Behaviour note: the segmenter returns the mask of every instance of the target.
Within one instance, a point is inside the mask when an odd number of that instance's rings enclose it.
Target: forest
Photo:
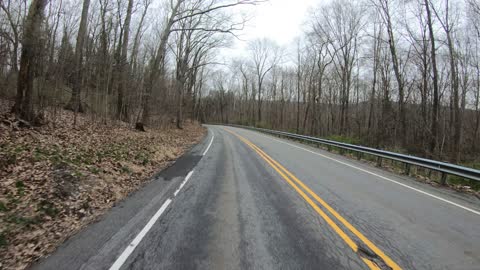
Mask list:
[[[476,162],[480,148],[480,63],[478,50],[480,35],[480,4],[478,0],[424,0],[408,1],[362,0],[357,1],[335,0],[321,3],[310,11],[303,24],[303,31],[291,46],[281,46],[266,38],[251,40],[242,56],[226,57],[222,49],[231,46],[248,23],[249,17],[243,6],[254,6],[266,1],[243,0],[231,1],[212,0],[208,1],[194,0],[158,1],[151,0],[15,1],[1,1],[0,70],[1,97],[16,101],[12,109],[21,119],[31,124],[43,124],[47,112],[55,118],[56,108],[65,108],[77,113],[90,112],[93,120],[106,123],[110,119],[126,122],[141,130],[148,126],[164,126],[173,122],[180,129],[185,119],[252,125],[341,140],[453,162]]]
[[[233,59],[227,71],[220,71],[211,84],[212,90],[202,102],[212,106],[206,106],[205,117],[206,121],[244,124],[328,138],[457,163],[471,163],[478,161],[480,148],[480,60],[479,56],[480,28],[480,1],[441,0],[399,1],[376,0],[358,1],[334,0],[320,5],[311,11],[304,24],[304,32],[290,48],[284,48],[267,39],[260,39],[250,42],[245,57]]]
[[[242,29],[246,20],[243,14],[231,14],[232,7],[243,5],[255,5],[257,1],[246,0],[230,1],[201,1],[179,0],[175,1],[131,0],[127,1],[117,0],[80,1],[58,0],[53,1],[41,0],[29,1],[8,0],[1,2],[0,68],[1,72],[2,97],[15,100],[13,111],[21,119],[33,124],[42,124],[45,112],[53,108],[60,107],[79,113],[88,112],[94,114],[96,119],[102,121],[113,119],[135,124],[141,130],[144,123],[159,126],[174,119],[180,129],[184,118],[183,108],[190,106],[189,101],[199,99],[204,67],[214,62],[213,51],[217,48],[228,45],[234,33]]]

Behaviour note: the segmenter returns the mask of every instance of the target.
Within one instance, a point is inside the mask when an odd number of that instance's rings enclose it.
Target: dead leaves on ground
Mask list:
[[[145,183],[153,173],[168,165],[204,136],[205,130],[197,124],[187,124],[183,130],[172,128],[165,130],[151,130],[147,132],[136,132],[123,123],[105,125],[91,122],[88,117],[80,116],[78,127],[72,130],[73,114],[59,109],[55,116],[48,114],[49,124],[41,127],[27,128],[20,128],[14,125],[14,117],[0,110],[0,269],[24,269],[33,261],[47,254],[71,235],[103,213],[115,203]],[[1,109],[7,107],[2,100]]]

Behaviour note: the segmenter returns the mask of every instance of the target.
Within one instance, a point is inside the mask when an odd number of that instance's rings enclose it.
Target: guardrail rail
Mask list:
[[[341,149],[356,152],[359,160],[362,156],[362,154],[368,154],[377,157],[377,165],[381,167],[382,159],[394,160],[405,164],[405,174],[409,175],[411,166],[417,166],[440,172],[441,174],[441,179],[440,181],[442,185],[446,185],[447,175],[454,175],[468,179],[480,181],[480,170],[457,165],[449,163],[432,160],[383,150],[334,141],[314,137],[281,131],[259,128],[249,126],[235,125],[230,124],[229,126],[243,128],[278,136],[316,144],[320,144]]]

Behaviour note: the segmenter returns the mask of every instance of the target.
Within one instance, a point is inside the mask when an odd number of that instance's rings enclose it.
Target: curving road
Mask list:
[[[155,180],[116,206],[98,221],[67,241],[52,255],[34,265],[33,269],[450,269],[480,269],[480,199],[418,183],[407,177],[395,175],[374,167],[311,147],[251,131],[224,126],[208,126],[209,136],[172,166],[158,175]]]

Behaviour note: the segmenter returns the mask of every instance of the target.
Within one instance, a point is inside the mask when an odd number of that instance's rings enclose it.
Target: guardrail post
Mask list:
[[[447,175],[446,173],[442,172],[441,177],[441,182],[440,180],[441,185],[446,185]]]
[[[339,148],[339,153],[342,155],[344,155],[344,149],[343,148]]]
[[[330,152],[331,152],[331,146],[329,144],[327,147],[327,151]]]
[[[382,166],[382,158],[381,157],[377,157],[377,166],[380,167]]]
[[[405,173],[408,177],[410,174],[411,165],[407,163],[405,163]]]
[[[357,159],[360,160],[361,160],[362,156],[363,153],[361,152],[357,152]]]

